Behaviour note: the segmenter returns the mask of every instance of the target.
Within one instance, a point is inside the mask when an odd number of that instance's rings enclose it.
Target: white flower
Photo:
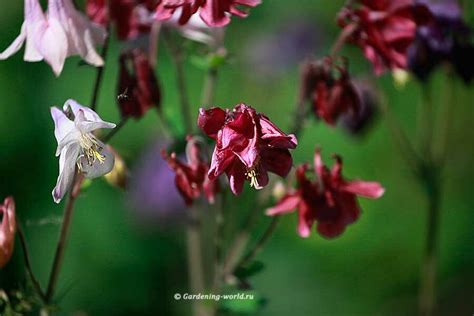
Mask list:
[[[76,10],[71,0],[49,0],[46,15],[43,11],[38,0],[25,0],[25,19],[21,29],[21,33],[14,41],[4,52],[0,53],[0,60],[4,60],[19,51],[26,40],[26,44],[24,58],[25,61],[36,62],[44,59],[52,68],[56,76],[60,75],[67,57],[75,55],[79,55],[88,63],[95,66],[103,66],[103,60],[94,47],[103,44],[106,36],[106,32],[104,28],[92,22],[84,15]]]
[[[80,172],[87,178],[97,178],[110,172],[114,165],[114,156],[106,147],[103,143],[94,136],[92,132],[101,128],[115,128],[115,124],[103,121],[94,111],[77,103],[75,100],[69,100],[65,102],[62,111],[56,107],[51,107],[51,114],[55,124],[55,136],[58,143],[56,156],[60,156],[59,163],[59,176],[55,187],[52,193],[55,202],[59,203],[65,194],[71,187],[77,165]],[[70,113],[74,116],[73,120],[67,117],[66,113]]]

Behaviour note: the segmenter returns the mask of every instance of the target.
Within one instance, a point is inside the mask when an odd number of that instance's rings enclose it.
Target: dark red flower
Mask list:
[[[16,228],[15,203],[12,197],[8,197],[4,200],[4,204],[0,204],[0,218],[2,218],[0,224],[0,269],[7,264],[11,257],[13,252]]]
[[[152,11],[156,5],[157,0],[87,0],[86,7],[86,11],[88,15],[93,21],[102,25],[106,25],[112,22],[115,24],[116,29],[119,39],[123,40],[135,38],[140,34],[149,32],[151,28],[151,24],[149,20],[146,16],[151,15]]]
[[[296,171],[296,175],[298,184],[298,189],[290,192],[279,201],[276,206],[267,209],[266,214],[272,216],[293,212],[296,208],[298,212],[298,232],[301,237],[309,237],[313,223],[317,222],[317,231],[324,237],[329,238],[333,238],[340,235],[344,231],[346,226],[356,221],[360,214],[360,208],[357,200],[357,196],[361,196],[369,198],[378,198],[382,196],[384,192],[384,188],[377,182],[369,182],[358,180],[349,181],[343,178],[342,173],[342,161],[339,156],[335,156],[336,162],[330,171],[321,161],[320,151],[316,149],[314,161],[316,180],[312,181],[308,179],[307,174],[308,167],[306,164],[298,167]]]
[[[204,158],[204,150],[202,147],[202,143],[195,137],[188,136],[187,138],[186,155],[187,163],[184,163],[177,159],[176,155],[174,152],[170,155],[167,154],[165,150],[162,150],[162,155],[170,167],[175,173],[175,183],[178,190],[188,206],[192,205],[193,201],[198,198],[203,194],[211,204],[214,203],[215,197],[219,190],[219,184],[217,179],[210,179],[206,176],[209,168],[207,159]]]
[[[330,125],[335,125],[342,115],[348,115],[356,117],[360,108],[361,102],[360,97],[350,78],[345,61],[340,65],[335,63],[331,58],[328,57],[318,61],[309,61],[303,66],[302,73],[302,98],[310,100],[313,105],[314,113],[320,118]]]
[[[212,158],[210,169],[208,174],[210,179],[214,179],[225,172],[229,179],[231,190],[235,195],[239,195],[242,191],[245,180],[249,180],[251,186],[261,190],[268,182],[268,171],[284,177],[288,174],[292,166],[292,158],[288,149],[294,149],[297,145],[296,137],[292,134],[286,135],[279,129],[264,115],[256,112],[253,108],[244,104],[239,104],[232,110],[224,110],[220,108],[212,108],[208,110],[200,109],[198,120],[199,127],[210,137],[216,140],[216,144]]]
[[[153,69],[149,62],[148,55],[139,49],[134,49],[133,51],[122,54],[119,59],[120,67],[119,79],[117,89],[117,101],[119,105],[122,117],[132,117],[139,118],[143,116],[147,110],[153,106],[159,108],[161,101],[161,95],[157,79]]]
[[[155,12],[155,17],[159,20],[167,20],[171,18],[176,11],[180,12],[179,24],[183,24],[187,23],[192,15],[199,11],[199,14],[202,20],[210,27],[221,27],[230,23],[230,15],[235,15],[241,17],[247,17],[247,12],[241,10],[238,6],[254,7],[260,4],[261,0],[162,0],[159,4]]]
[[[349,7],[345,7],[339,14],[339,25],[347,30],[354,28],[349,40],[362,48],[365,56],[373,64],[375,73],[379,75],[386,69],[407,68],[407,51],[414,39],[417,24],[424,21],[426,8],[422,5],[415,5],[413,0],[399,0],[395,1],[383,0],[358,0],[359,5],[353,5]]]

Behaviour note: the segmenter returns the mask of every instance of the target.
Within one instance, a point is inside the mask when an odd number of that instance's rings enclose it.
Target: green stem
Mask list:
[[[201,100],[201,106],[203,107],[207,107],[211,106],[213,102],[216,89],[217,82],[218,76],[218,72],[216,68],[211,67],[208,71],[206,77]]]
[[[201,224],[198,211],[195,207],[189,207],[190,219],[187,227],[187,231],[188,273],[190,285],[190,289],[193,294],[203,293],[205,289],[204,276],[202,262],[201,239],[201,232],[200,234]],[[203,316],[208,315],[207,310],[200,300],[194,300],[192,303],[192,307],[193,311],[192,315],[197,316]]]
[[[263,248],[270,239],[276,229],[278,225],[280,220],[280,216],[274,216],[272,219],[270,224],[264,232],[263,234],[253,247],[251,249],[242,259],[237,266],[241,266],[246,264],[250,262]]]
[[[73,186],[67,200],[64,211],[64,215],[59,238],[58,241],[48,284],[47,291],[45,297],[45,302],[50,303],[54,295],[55,290],[63,260],[65,250],[70,227],[74,209],[74,204],[79,194],[80,189],[80,185],[82,181],[82,176],[78,175],[77,169],[73,181]]]
[[[114,129],[111,130],[102,140],[103,143],[108,143],[114,135],[120,131],[124,126],[128,120],[130,118],[126,117],[125,117],[121,119],[121,120]]]
[[[90,107],[93,111],[96,111],[97,107],[97,103],[99,95],[101,84],[106,63],[106,59],[108,51],[110,39],[110,29],[111,28],[107,27],[107,35],[105,40],[104,45],[102,48],[101,56],[104,62],[103,66],[97,68],[96,78],[95,81],[91,100]]]
[[[21,246],[23,251],[24,258],[26,269],[29,275],[35,289],[35,290],[40,297],[43,301],[46,301],[46,297],[37,278],[36,278],[34,274],[31,266],[31,262],[29,254],[25,236],[22,228],[21,225],[18,225],[17,228]]]
[[[184,71],[184,58],[182,50],[179,44],[175,43],[168,32],[164,30],[163,33],[163,37],[169,49],[171,57],[174,63],[176,70],[176,78],[177,90],[179,94],[180,101],[181,113],[186,134],[192,133],[193,129],[192,121],[190,111],[190,107]]]
[[[431,192],[428,192],[428,203],[427,226],[426,243],[421,273],[421,278],[419,302],[420,316],[429,316],[433,315],[436,303],[436,257],[438,241],[439,219],[439,191],[438,184],[432,183]]]

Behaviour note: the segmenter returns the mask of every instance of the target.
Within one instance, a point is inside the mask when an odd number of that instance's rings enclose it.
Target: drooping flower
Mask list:
[[[94,111],[70,99],[66,101],[63,107],[63,111],[55,107],[51,107],[51,114],[55,124],[55,136],[58,143],[56,156],[60,156],[59,161],[59,176],[55,187],[52,193],[54,202],[59,203],[66,193],[71,187],[77,165],[79,171],[87,178],[94,178],[99,177],[111,171],[114,165],[114,156],[101,141],[97,139],[93,132],[98,129],[105,128],[115,128],[115,124],[103,121]]]
[[[1,217],[0,226],[0,268],[4,267],[7,264],[11,257],[14,249],[14,245],[16,228],[15,203],[13,197],[7,197],[1,205],[0,203],[0,219]]]
[[[215,179],[224,172],[229,179],[231,190],[235,195],[239,195],[242,191],[245,180],[251,181],[249,185],[259,190],[268,184],[268,171],[285,178],[292,166],[292,159],[289,149],[294,149],[297,145],[296,137],[292,134],[286,135],[264,115],[256,112],[253,108],[244,104],[239,104],[232,110],[224,110],[218,107],[207,110],[199,109],[198,125],[209,137],[213,138],[216,142],[208,175],[210,179]]]
[[[119,39],[126,40],[135,38],[141,34],[149,32],[151,28],[148,17],[151,16],[153,10],[156,5],[157,0],[87,0],[86,7],[86,11],[89,17],[95,22],[105,26],[112,22],[116,27],[116,31]]]
[[[474,76],[474,63],[472,60],[472,54],[474,47],[472,40],[472,29],[465,23],[461,9],[455,0],[447,0],[446,1],[438,2],[423,1],[428,8],[432,16],[429,22],[417,28],[415,40],[408,50],[408,64],[411,71],[421,80],[426,80],[434,69],[439,65],[443,63],[448,63],[454,66],[454,70],[463,78],[465,82],[469,82]]]
[[[175,184],[184,200],[189,207],[197,197],[198,198],[203,194],[212,205],[215,200],[215,196],[219,190],[219,183],[217,179],[211,179],[207,176],[208,168],[208,162],[204,157],[204,151],[202,147],[202,143],[196,137],[188,136],[187,139],[186,153],[187,163],[184,163],[179,160],[174,152],[170,156],[163,149],[162,154],[163,158],[167,160],[169,166],[175,173]]]
[[[400,0],[396,1],[378,0],[358,0],[358,5],[353,5],[343,8],[339,15],[338,19],[340,26],[347,30],[353,29],[349,38],[350,41],[361,47],[366,58],[373,64],[375,73],[379,75],[386,69],[394,70],[399,68],[404,69],[407,67],[407,50],[414,40],[417,24],[425,22],[427,9],[422,5],[415,5],[414,0]]]
[[[14,41],[5,51],[0,54],[0,60],[6,59],[20,50],[25,41],[24,61],[36,62],[44,59],[52,68],[56,76],[60,75],[67,57],[75,55],[79,55],[88,63],[95,66],[103,66],[103,60],[94,47],[103,44],[106,36],[106,32],[104,28],[92,22],[84,15],[75,9],[74,5],[71,0],[49,0],[46,15],[43,11],[38,0],[25,0],[25,20],[22,26],[20,35]]]
[[[159,20],[167,20],[171,18],[175,12],[180,10],[181,14],[179,20],[179,24],[186,24],[193,14],[198,14],[206,24],[212,27],[221,27],[230,23],[230,16],[235,15],[243,18],[247,16],[247,12],[240,9],[239,6],[254,7],[260,4],[261,0],[184,0],[180,1],[170,0],[162,0],[159,4],[155,12],[155,17]]]
[[[157,108],[160,108],[161,98],[161,94],[157,79],[148,58],[147,54],[140,49],[135,49],[132,51],[121,54],[119,61],[120,65],[119,79],[117,89],[117,100],[121,113],[122,117],[128,117],[141,118],[153,105]]]
[[[342,175],[342,160],[339,156],[335,156],[336,162],[330,171],[321,161],[320,151],[317,149],[315,153],[314,166],[316,179],[312,181],[307,177],[308,165],[305,164],[298,167],[296,171],[296,176],[298,184],[298,189],[290,192],[281,199],[274,207],[267,209],[266,214],[272,216],[289,213],[297,209],[298,215],[298,232],[301,237],[309,237],[312,225],[316,222],[316,228],[319,234],[327,238],[333,238],[339,236],[345,230],[346,226],[356,221],[360,214],[360,208],[357,200],[357,196],[361,196],[374,199],[382,196],[384,192],[384,188],[377,182],[369,182],[358,180],[347,181]]]
[[[378,112],[379,96],[375,88],[371,82],[363,79],[355,79],[353,84],[360,100],[357,112],[349,112],[343,113],[339,120],[340,126],[352,135],[360,135],[364,133],[373,122]]]
[[[349,115],[353,117],[357,117],[360,107],[360,97],[349,76],[346,63],[339,64],[335,62],[329,56],[323,59],[316,61],[309,61],[303,66],[301,77],[302,78],[301,89],[302,97],[309,100],[313,105],[313,109],[316,116],[322,119],[327,123],[334,126],[342,115]]]

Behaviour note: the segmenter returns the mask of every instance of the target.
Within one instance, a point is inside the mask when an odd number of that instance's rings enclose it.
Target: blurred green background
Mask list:
[[[340,153],[345,159],[345,173],[348,177],[379,181],[387,188],[384,197],[376,201],[360,200],[364,214],[340,238],[326,241],[315,233],[306,240],[296,235],[296,215],[285,216],[272,239],[257,259],[265,264],[266,269],[252,279],[253,288],[268,302],[256,315],[415,315],[417,307],[418,278],[426,229],[426,203],[421,189],[412,178],[393,141],[385,119],[380,116],[366,134],[356,138],[339,129],[312,121],[299,138],[299,146],[293,153],[295,163],[311,161],[315,144],[321,145],[327,162],[332,152]],[[172,294],[188,292],[184,229],[178,222],[168,223],[165,217],[150,223],[127,200],[127,195],[100,179],[95,181],[78,200],[57,294],[62,315],[189,315],[189,301],[175,301]],[[17,215],[24,227],[31,252],[33,267],[42,284],[46,284],[55,248],[63,206],[54,204],[51,195],[58,173],[58,162],[54,155],[56,143],[48,107],[62,105],[66,99],[73,98],[84,104],[89,104],[95,72],[91,67],[78,66],[79,58],[69,58],[61,77],[55,78],[47,63],[23,63],[22,52],[0,64],[0,198],[13,194],[17,205]],[[281,128],[287,131],[298,90],[298,63],[302,58],[299,49],[307,43],[317,57],[325,54],[338,33],[334,18],[343,1],[303,0],[291,2],[283,0],[266,0],[244,20],[234,19],[226,33],[226,45],[232,57],[232,63],[221,68],[215,103],[225,108],[244,101],[267,115]],[[448,162],[444,174],[438,269],[439,315],[471,315],[474,311],[474,258],[473,133],[474,119],[473,90],[458,81],[452,82],[440,71],[434,76],[433,83],[437,110],[447,101],[456,119],[450,138]],[[162,138],[156,112],[151,110],[142,120],[129,122],[111,143],[123,156],[132,170],[149,146]],[[395,115],[410,135],[415,135],[417,105],[420,101],[420,85],[412,79],[404,89],[396,88],[389,74],[376,80]],[[164,112],[171,121],[179,123],[179,110],[174,68],[165,46],[160,45],[157,73],[162,84]],[[117,66],[120,43],[114,40],[111,45],[98,110],[104,120],[118,122],[119,116],[115,103]],[[2,1],[0,13],[0,48],[6,47],[18,35],[23,19],[22,1]],[[21,288],[25,277],[21,251],[18,241],[13,259],[0,273],[0,287],[8,290]],[[197,115],[204,72],[189,61],[185,66],[194,119]],[[253,208],[255,193],[247,188],[242,196],[233,199],[229,209],[235,226]],[[370,76],[371,67],[357,48],[348,47],[343,50],[350,59],[352,73]],[[264,57],[261,62],[269,62],[264,71],[252,64],[252,57],[263,52],[287,54],[273,64]],[[283,46],[294,25],[303,23],[311,30],[298,41]],[[270,221],[262,213],[254,237],[259,236]],[[449,84],[455,87],[455,99],[447,99]],[[271,38],[270,50],[259,49]]]

